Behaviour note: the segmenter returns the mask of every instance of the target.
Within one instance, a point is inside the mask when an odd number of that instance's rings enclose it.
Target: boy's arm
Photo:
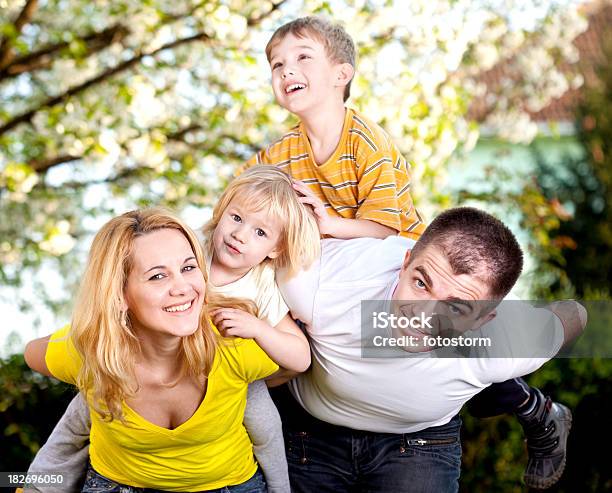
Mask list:
[[[305,371],[310,365],[310,347],[305,336],[288,314],[273,328],[266,322],[242,310],[231,308],[220,308],[211,312],[212,321],[224,337],[231,336],[254,339],[257,343],[268,355],[272,360],[285,369],[300,372]]]
[[[371,220],[363,219],[349,219],[338,217],[331,217],[332,223],[332,233],[327,233],[338,239],[349,239],[365,237],[378,238],[383,239],[389,236],[394,236],[399,233],[394,229]]]
[[[371,154],[358,163],[357,173],[358,183],[358,209],[355,215],[356,219],[369,220],[393,229],[398,234],[417,241],[425,229],[425,224],[415,208],[410,194],[411,182],[410,168],[405,159],[394,144]]]
[[[364,237],[380,238],[383,239],[389,236],[398,234],[396,230],[392,228],[368,219],[351,219],[334,216],[330,216],[325,209],[323,202],[301,181],[294,181],[294,189],[301,194],[300,201],[311,206],[313,210],[321,235],[326,235],[341,239],[350,239]]]

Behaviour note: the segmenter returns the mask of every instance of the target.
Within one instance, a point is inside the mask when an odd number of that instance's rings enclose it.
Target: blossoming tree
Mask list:
[[[474,97],[485,97],[485,122],[507,138],[529,141],[536,130],[526,111],[539,108],[577,82],[557,68],[576,59],[571,41],[586,26],[573,7],[516,0],[481,2],[462,0],[391,2],[381,0],[329,1],[166,0],[95,2],[80,0],[0,0],[0,276],[4,285],[19,286],[27,269],[38,269],[46,259],[56,259],[65,271],[80,259],[77,240],[99,226],[99,219],[138,204],[163,203],[180,211],[185,207],[206,208],[235,167],[282,131],[290,116],[274,104],[263,49],[273,29],[300,13],[318,13],[342,21],[359,46],[357,74],[351,102],[388,129],[414,167],[413,194],[425,210],[445,205],[444,166],[452,153],[475,144],[479,126],[465,115]],[[501,60],[513,68],[513,76],[502,79],[485,94],[477,76]],[[530,24],[520,20],[531,16]]]

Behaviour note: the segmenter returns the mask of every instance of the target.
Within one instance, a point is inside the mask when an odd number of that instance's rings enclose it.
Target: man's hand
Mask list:
[[[573,300],[565,300],[551,303],[544,307],[551,311],[561,320],[564,330],[564,345],[572,341],[582,333],[587,323],[587,312],[583,305]]]
[[[233,336],[247,339],[254,339],[260,336],[261,332],[266,330],[267,324],[256,317],[242,310],[231,308],[219,308],[210,313],[212,320],[222,336],[227,337]]]

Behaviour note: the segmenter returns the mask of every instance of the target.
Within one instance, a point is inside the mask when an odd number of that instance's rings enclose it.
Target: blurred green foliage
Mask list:
[[[611,456],[606,444],[612,443],[612,430],[608,420],[612,413],[612,359],[557,359],[548,363],[537,372],[527,378],[528,383],[541,389],[544,393],[569,406],[573,414],[573,426],[569,437],[567,463],[563,478],[552,488],[546,491],[567,493],[612,491],[612,473],[609,465]],[[509,415],[483,419],[472,417],[464,410],[462,414],[463,423],[462,434],[463,455],[462,462],[461,492],[521,492],[526,490],[521,478],[528,459],[522,429],[516,419]]]
[[[612,269],[612,64],[604,63],[597,70],[598,80],[587,84],[584,90],[584,99],[576,114],[577,137],[585,152],[579,158],[567,156],[562,163],[550,164],[534,149],[538,164],[536,175],[519,192],[503,193],[499,188],[490,194],[464,194],[463,198],[475,198],[490,203],[511,204],[522,214],[521,226],[531,233],[530,253],[537,259],[532,288],[532,296],[545,299],[558,299],[570,296],[586,300],[611,300],[609,290]],[[549,492],[597,492],[612,491],[612,474],[608,444],[612,443],[612,427],[609,422],[612,411],[612,359],[574,359],[555,359],[527,378],[528,383],[539,388],[546,394],[570,407],[573,413],[573,427],[569,437],[567,464],[563,477]],[[521,478],[527,459],[522,430],[516,419],[510,416],[481,419],[474,418],[464,411],[463,448],[461,492],[525,492]],[[605,59],[610,61],[612,54],[611,37],[605,45]],[[506,177],[498,176],[494,177],[501,185]],[[605,334],[610,334],[610,324],[606,324]]]
[[[33,457],[50,433],[75,393],[69,386],[30,370],[27,366],[22,355],[16,354],[8,358],[0,360],[0,434],[0,471],[26,471]]]
[[[576,117],[577,137],[584,151],[581,157],[567,157],[561,166],[553,166],[545,161],[542,156],[538,156],[538,166],[537,183],[546,198],[559,204],[568,213],[550,234],[550,244],[563,251],[561,255],[543,258],[542,268],[559,273],[548,287],[552,294],[569,288],[580,297],[598,293],[604,296],[610,293],[610,281],[612,277],[612,63],[602,63],[596,70],[598,80],[588,82],[583,92],[583,102],[579,105]],[[604,60],[612,61],[612,33],[603,44]]]

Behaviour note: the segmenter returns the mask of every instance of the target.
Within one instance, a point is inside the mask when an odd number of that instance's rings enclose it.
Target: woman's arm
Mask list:
[[[27,365],[33,370],[47,376],[52,376],[47,366],[45,359],[47,348],[50,338],[50,336],[46,336],[41,338],[35,339],[27,343],[24,353],[24,357]]]
[[[297,372],[304,372],[310,365],[310,347],[305,336],[288,314],[274,327],[242,310],[230,308],[221,308],[210,313],[215,325],[223,336],[234,336],[254,339],[273,361],[283,368]]]

